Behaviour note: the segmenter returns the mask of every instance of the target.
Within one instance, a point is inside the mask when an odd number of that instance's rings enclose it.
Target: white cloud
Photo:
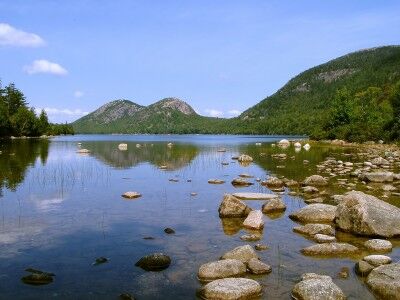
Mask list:
[[[84,92],[83,92],[79,90],[78,90],[74,92],[74,97],[76,98],[80,98],[84,96]]]
[[[229,109],[228,114],[232,116],[237,116],[241,114],[241,111],[233,109],[234,110],[230,110]]]
[[[49,60],[40,59],[42,60],[36,60],[30,65],[24,66],[23,70],[30,75],[40,73],[45,73],[57,75],[64,75],[68,74],[67,70],[65,69],[60,65],[56,63],[48,61]]]
[[[68,109],[64,109],[52,108],[46,107],[44,109],[49,116],[59,115],[74,116],[83,116],[88,114],[88,112],[86,112],[80,109],[73,109],[75,110]],[[37,108],[35,109],[36,113],[41,113],[39,112],[43,109],[41,108]]]
[[[215,109],[205,109],[206,114],[207,114],[212,117],[221,117],[225,114],[223,112]]]
[[[0,46],[7,46],[30,47],[37,47],[45,45],[44,40],[39,36],[37,34],[25,32],[21,30],[15,28],[8,24],[4,23],[0,23]]]

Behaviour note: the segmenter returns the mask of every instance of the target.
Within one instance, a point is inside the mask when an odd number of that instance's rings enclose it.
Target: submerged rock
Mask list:
[[[135,300],[135,297],[128,293],[123,293],[119,295],[119,299],[122,300]]]
[[[201,265],[198,272],[198,276],[199,280],[206,281],[211,281],[217,279],[225,278],[230,277],[238,277],[246,273],[246,267],[244,263],[239,260],[235,259],[225,259],[223,260],[215,261]]]
[[[162,253],[156,253],[142,257],[138,262],[136,262],[135,266],[141,267],[143,269],[147,271],[157,271],[162,270],[168,268],[171,262],[171,261],[170,257]]]
[[[55,274],[54,273],[50,273],[35,269],[31,268],[29,268],[24,271],[30,272],[31,274],[25,276],[20,279],[26,284],[35,285],[45,285],[50,283],[53,282],[53,276],[55,276]]]
[[[269,213],[282,212],[286,210],[286,206],[282,199],[278,198],[273,198],[275,199],[272,199],[263,204],[262,208],[262,212],[265,213]]]
[[[254,249],[249,245],[245,245],[243,246],[239,246],[225,253],[221,258],[222,259],[235,259],[239,260],[244,263],[249,263],[250,259],[254,258],[258,259],[258,256]]]
[[[276,198],[280,197],[279,196],[274,194],[261,193],[243,192],[241,193],[237,193],[231,194],[235,197],[239,199],[246,200],[268,200]]]
[[[346,243],[339,243],[334,242],[330,243],[325,243],[313,245],[305,248],[300,251],[305,255],[312,256],[338,256],[356,254],[354,253],[360,252],[358,248],[350,244]]]
[[[167,234],[175,234],[175,230],[171,228],[168,227],[164,229],[164,232]]]
[[[255,230],[259,230],[263,229],[264,226],[263,215],[261,210],[252,210],[254,211],[250,211],[250,212],[245,220],[244,219],[243,226],[246,228]]]
[[[368,286],[377,297],[381,299],[400,299],[400,263],[395,263],[393,264],[380,266],[372,270],[368,276],[366,282]]]
[[[393,177],[393,173],[391,172],[373,172],[369,173],[363,173],[359,175],[359,179],[361,180],[373,182],[378,182],[380,183],[385,182],[392,182],[394,178]]]
[[[317,234],[313,236],[313,239],[318,243],[326,243],[335,242],[336,240],[337,239],[333,236],[322,234]]]
[[[324,198],[320,197],[316,197],[316,198],[305,199],[304,202],[308,204],[321,203],[325,202],[324,201]]]
[[[294,227],[292,231],[306,235],[313,236],[317,234],[333,235],[335,234],[335,230],[334,229],[331,225],[325,224],[314,224],[310,223],[303,226]]]
[[[220,205],[218,210],[219,214],[219,216],[225,218],[227,217],[232,218],[236,218],[245,217],[251,212],[251,208],[249,207],[244,203],[240,200],[233,196],[229,194],[225,194],[223,200]]]
[[[400,209],[373,196],[365,194],[362,192],[353,191],[346,194],[344,198],[337,207],[335,222],[338,228],[345,231],[360,235],[371,236],[391,237],[400,235]]]
[[[224,180],[216,179],[212,179],[208,180],[208,183],[211,184],[224,184],[225,182]]]
[[[293,287],[292,293],[292,297],[297,300],[345,300],[346,297],[341,289],[333,282],[331,277],[317,274],[313,273],[307,273],[302,275],[302,280]]]
[[[266,245],[262,244],[257,244],[254,246],[255,250],[259,251],[263,251],[268,249],[270,248]]]
[[[363,277],[367,276],[374,268],[375,267],[363,260],[359,260],[355,265],[355,270],[356,274],[357,274]]]
[[[231,184],[234,186],[249,186],[255,184],[253,183],[252,183],[243,178],[236,178],[232,180]]]
[[[260,240],[262,236],[260,235],[262,234],[245,234],[240,237],[241,240],[246,241],[256,241]]]
[[[272,270],[271,266],[268,265],[264,263],[258,259],[254,258],[250,259],[247,265],[248,269],[249,269],[250,273],[259,275],[262,274],[266,274],[271,272]]]
[[[121,196],[128,199],[133,199],[138,198],[142,196],[140,193],[133,191],[128,191],[130,192],[126,192],[123,194]]]
[[[268,188],[272,188],[274,189],[279,188],[283,188],[284,186],[284,182],[281,180],[275,177],[270,176],[267,180],[262,182],[261,184],[267,186]]]
[[[109,261],[108,258],[102,257],[98,257],[93,264],[93,265],[97,265],[105,263]]]
[[[336,210],[336,206],[325,204],[311,204],[304,207],[298,211],[291,214],[288,216],[293,220],[298,221],[306,223],[333,222],[335,218]]]
[[[372,239],[365,242],[364,245],[368,250],[371,250],[377,252],[390,252],[392,249],[392,244],[391,242],[387,240],[377,239]]]
[[[252,299],[261,296],[262,292],[261,285],[256,281],[251,279],[243,278],[226,278],[212,281],[201,288],[199,292],[199,296],[203,299],[216,300],[237,300]]]

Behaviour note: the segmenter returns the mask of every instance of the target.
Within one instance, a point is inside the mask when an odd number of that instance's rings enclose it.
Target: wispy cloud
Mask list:
[[[80,109],[62,109],[46,107],[44,109],[49,116],[60,115],[72,116],[76,117],[83,116],[88,114],[89,113]],[[37,113],[41,111],[43,109],[41,108],[36,108],[36,111]]]
[[[223,117],[224,113],[221,111],[214,109],[205,109],[205,113],[212,117]]]
[[[31,47],[39,47],[45,45],[45,41],[37,34],[27,32],[17,29],[10,25],[6,23],[0,23],[0,45],[3,46]]]
[[[84,92],[83,92],[79,90],[75,91],[73,95],[74,95],[75,98],[80,98],[84,96]]]
[[[39,59],[41,60],[34,60],[32,64],[25,66],[24,65],[23,71],[31,75],[33,74],[44,73],[58,75],[62,76],[68,74],[68,71],[60,65],[56,63],[43,59]]]
[[[233,110],[229,110],[228,113],[230,116],[237,116],[241,114],[241,111],[234,109]]]

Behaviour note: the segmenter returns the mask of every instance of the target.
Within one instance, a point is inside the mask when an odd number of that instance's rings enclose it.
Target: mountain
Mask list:
[[[400,46],[384,46],[386,47],[373,48],[351,53],[310,69],[296,76],[274,94],[266,98],[254,106],[242,113],[239,117],[245,124],[240,126],[250,133],[269,134],[305,134],[320,138],[334,138],[339,136],[324,136],[331,130],[328,125],[330,120],[338,91],[345,91],[349,98],[350,105],[356,110],[367,103],[362,104],[357,102],[369,102],[371,111],[377,110],[378,106],[373,104],[371,99],[360,99],[362,93],[370,94],[372,88],[377,88],[377,98],[382,99],[375,104],[382,104],[384,98],[388,99],[400,77]],[[341,138],[350,138],[345,136]]]
[[[348,54],[307,70],[294,77],[278,91],[242,113],[239,117],[230,119],[211,118],[198,115],[189,104],[177,98],[167,98],[145,107],[126,100],[119,100],[108,103],[92,113],[78,120],[72,124],[77,133],[208,133],[251,134],[275,134],[308,135],[316,139],[335,138],[350,140],[370,140],[400,138],[400,76],[400,46],[387,46],[363,50]]]

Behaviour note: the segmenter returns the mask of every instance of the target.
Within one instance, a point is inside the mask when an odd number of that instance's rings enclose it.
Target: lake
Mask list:
[[[290,196],[287,188],[282,197],[288,208],[282,214],[270,216],[264,215],[265,225],[261,241],[245,242],[239,238],[246,232],[238,222],[221,220],[218,215],[218,208],[225,193],[249,191],[271,193],[269,189],[252,179],[254,186],[237,188],[229,183],[241,173],[247,173],[263,180],[272,175],[301,181],[313,174],[317,174],[317,164],[331,156],[346,161],[356,161],[357,157],[353,155],[359,149],[313,145],[309,151],[302,149],[298,152],[292,147],[281,149],[271,145],[282,138],[277,136],[137,135],[78,135],[57,137],[47,140],[0,140],[0,299],[45,299],[52,298],[69,299],[117,299],[122,292],[129,293],[140,299],[196,299],[196,291],[201,285],[196,276],[200,265],[218,259],[223,253],[240,245],[262,243],[268,245],[269,250],[257,252],[261,260],[272,266],[272,274],[251,276],[263,286],[263,299],[290,299],[291,290],[303,273],[310,272],[329,275],[350,299],[375,299],[353,269],[355,262],[364,255],[347,258],[315,258],[302,255],[299,250],[315,243],[291,230],[299,224],[289,219],[288,215],[306,205],[302,196]],[[172,257],[170,268],[160,272],[147,272],[134,265],[142,256],[155,252],[162,252]],[[28,274],[24,270],[29,267],[55,273],[54,282],[47,285],[35,286],[23,283],[20,278]],[[337,231],[336,239],[360,245],[367,240]],[[254,162],[246,167],[231,158],[243,153],[253,156]],[[343,194],[349,188],[335,182],[327,187],[329,194]],[[120,196],[126,191],[137,191],[143,195],[131,201]],[[400,259],[399,242],[393,239],[394,248],[390,255],[395,262]],[[341,279],[338,274],[343,267],[349,268],[350,272],[348,279]],[[245,201],[251,208],[260,209],[264,201]],[[287,153],[287,160],[274,160],[270,154]],[[109,262],[98,265],[92,265],[97,257],[107,257]],[[207,181],[213,178],[225,180],[226,184],[210,185]],[[399,207],[398,197],[390,195],[385,200]],[[166,227],[172,227],[177,233],[169,235],[163,232]],[[118,150],[119,143],[128,143],[128,151]],[[354,179],[354,189],[359,190],[366,188]],[[77,154],[79,148],[91,150],[89,154]],[[376,191],[378,197],[383,193]]]

